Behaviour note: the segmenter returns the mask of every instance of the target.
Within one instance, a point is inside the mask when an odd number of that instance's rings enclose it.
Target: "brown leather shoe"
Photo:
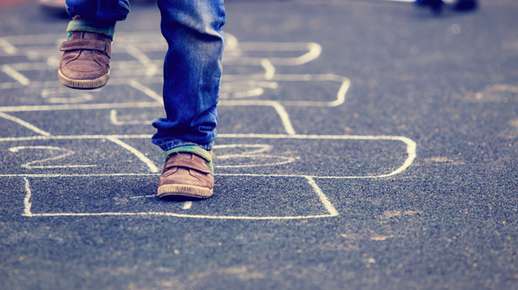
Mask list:
[[[111,50],[111,39],[99,33],[85,32],[72,32],[71,38],[63,42],[60,50],[63,52],[58,71],[58,77],[62,84],[68,87],[80,89],[92,89],[101,87],[105,85],[109,78],[109,66]]]
[[[161,175],[159,181],[159,186],[157,192],[157,197],[174,196],[179,196],[199,198],[208,198],[213,195],[214,179],[211,166],[209,161],[193,153],[181,152],[172,154],[167,158]]]

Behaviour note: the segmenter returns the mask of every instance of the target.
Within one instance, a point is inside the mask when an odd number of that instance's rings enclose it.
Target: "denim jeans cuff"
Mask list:
[[[103,34],[112,39],[113,39],[115,28],[115,23],[111,24],[100,24],[86,21],[82,19],[72,19],[68,24],[66,31],[67,33],[76,32],[90,32]]]
[[[167,152],[172,150],[177,147],[186,146],[196,146],[201,148],[207,151],[211,151],[213,146],[214,142],[212,142],[208,144],[203,145],[192,142],[189,142],[175,139],[166,141],[160,140],[160,141],[153,139],[152,142],[156,145],[160,147],[163,151],[167,153]]]

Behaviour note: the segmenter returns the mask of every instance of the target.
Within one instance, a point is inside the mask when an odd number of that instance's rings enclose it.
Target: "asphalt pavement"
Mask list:
[[[127,20],[117,26],[110,83],[104,88],[92,91],[76,91],[59,86],[56,76],[59,43],[67,21],[28,2],[0,7],[0,289],[492,289],[518,289],[518,17],[518,2],[510,0],[482,1],[479,11],[467,13],[444,12],[440,17],[406,3],[383,1],[308,0],[278,1],[227,0],[228,18],[216,156],[216,186],[214,198],[202,201],[154,198],[163,153],[150,143],[151,121],[164,115],[161,102],[162,60],[166,46],[160,35],[158,8],[137,2]]]

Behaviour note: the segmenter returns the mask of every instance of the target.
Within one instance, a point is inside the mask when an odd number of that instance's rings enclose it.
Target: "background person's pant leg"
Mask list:
[[[169,45],[164,64],[164,83],[163,92],[166,118],[161,118],[154,122],[153,126],[157,129],[157,133],[153,136],[153,143],[159,146],[165,151],[181,145],[196,144],[206,149],[211,149],[216,135],[217,117],[217,106],[222,69],[221,62],[223,50],[223,43],[222,28],[225,22],[224,0],[157,0],[162,15],[161,28],[163,34]]]

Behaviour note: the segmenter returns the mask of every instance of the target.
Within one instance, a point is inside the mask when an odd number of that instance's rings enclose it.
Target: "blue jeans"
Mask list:
[[[216,135],[217,117],[217,107],[222,69],[223,38],[222,31],[225,20],[224,0],[157,0],[161,15],[161,31],[169,46],[164,63],[164,76],[163,95],[166,117],[157,119],[153,124],[157,131],[152,138],[152,142],[167,151],[179,146],[196,144],[207,150],[211,149]],[[129,11],[129,0],[66,0],[68,12],[72,16],[79,15],[83,25],[93,26],[94,32],[97,25],[101,31],[112,31],[116,22],[125,19]]]

